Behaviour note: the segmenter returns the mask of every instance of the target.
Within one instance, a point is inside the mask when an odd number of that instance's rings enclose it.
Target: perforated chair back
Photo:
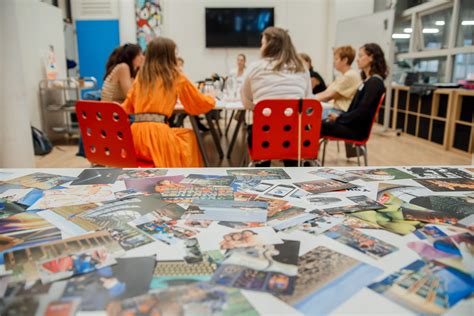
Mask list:
[[[87,158],[91,163],[99,165],[115,167],[135,167],[146,166],[153,167],[152,162],[147,162],[139,161],[136,156],[130,125],[129,117],[122,107],[118,103],[112,102],[86,101],[78,101],[76,104],[76,112],[83,140],[85,153]]]
[[[252,147],[249,151],[250,156],[253,161],[266,160],[278,160],[283,159],[294,160],[298,160],[298,139],[299,109],[301,112],[301,159],[316,159],[318,155],[322,108],[319,101],[311,99],[280,99],[276,100],[263,100],[256,105],[253,112]]]

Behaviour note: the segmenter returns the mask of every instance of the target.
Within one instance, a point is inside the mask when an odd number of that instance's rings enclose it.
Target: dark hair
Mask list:
[[[106,72],[104,76],[104,81],[115,67],[117,65],[121,63],[127,64],[130,70],[131,77],[134,78],[137,72],[134,68],[132,63],[135,58],[142,52],[140,46],[136,44],[126,44],[119,47],[114,50],[109,57],[106,66]]]
[[[362,46],[361,48],[364,49],[365,53],[373,59],[370,67],[370,75],[378,75],[385,79],[388,74],[388,66],[387,66],[383,51],[379,45],[374,43],[369,43]],[[364,81],[367,77],[363,70],[362,70],[361,76]]]
[[[277,27],[267,27],[263,33],[263,37],[265,37],[267,44],[261,53],[262,57],[271,59],[275,63],[273,71],[282,71],[285,65],[294,72],[304,72],[305,68],[301,60],[298,56],[287,31]]]

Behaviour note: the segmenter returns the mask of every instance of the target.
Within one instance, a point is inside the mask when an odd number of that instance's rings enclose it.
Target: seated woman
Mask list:
[[[347,111],[354,95],[361,82],[360,74],[351,68],[351,66],[355,57],[355,49],[351,46],[342,46],[334,49],[333,56],[333,65],[336,70],[341,73],[328,87],[325,91],[316,94],[316,99],[322,102],[332,101],[332,109],[324,109],[323,114],[323,119],[327,118],[327,117],[330,112],[337,113],[341,113]]]
[[[176,54],[176,44],[170,39],[163,37],[154,38],[148,45],[145,61],[125,101],[122,105],[127,112],[135,115],[135,121],[131,126],[132,134],[138,157],[147,160],[153,160],[155,167],[197,167],[202,166],[201,155],[194,132],[190,129],[180,128],[172,128],[166,123],[173,112],[178,97],[183,105],[186,112],[191,115],[196,115],[208,112],[214,107],[215,101],[212,97],[201,94],[197,89],[178,68]]]
[[[299,55],[301,59],[302,58],[305,65],[309,70],[311,80],[312,90],[312,94],[316,94],[323,91],[327,88],[325,83],[323,79],[320,75],[320,74],[313,70],[312,61],[309,55],[308,55],[304,53],[300,53]]]
[[[248,67],[241,91],[241,96],[242,102],[245,108],[253,110],[254,106],[260,101],[268,99],[291,99],[308,98],[312,97],[312,88],[309,73],[298,56],[287,31],[277,27],[270,27],[264,30],[261,42],[260,54],[262,58]],[[296,161],[285,161],[285,166],[297,166]],[[250,147],[252,137],[251,126],[249,126],[248,140]],[[263,163],[258,164],[258,166],[270,166],[271,160]]]
[[[326,136],[331,136],[355,140],[362,140],[367,138],[380,100],[385,91],[384,80],[387,76],[388,70],[382,49],[376,43],[370,43],[363,46],[359,49],[359,53],[357,61],[358,67],[362,70],[361,75],[364,81],[358,89],[350,105],[348,111],[340,114],[330,113],[327,120],[322,122],[321,133],[321,137]]]
[[[138,70],[142,66],[144,59],[143,54],[139,45],[133,44],[126,44],[114,50],[107,61],[101,98],[102,101],[117,102],[122,103],[131,87]]]

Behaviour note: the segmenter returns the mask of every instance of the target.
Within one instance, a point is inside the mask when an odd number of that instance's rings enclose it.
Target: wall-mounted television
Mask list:
[[[261,34],[265,28],[274,25],[274,8],[206,8],[206,47],[210,48],[223,47],[260,47]]]

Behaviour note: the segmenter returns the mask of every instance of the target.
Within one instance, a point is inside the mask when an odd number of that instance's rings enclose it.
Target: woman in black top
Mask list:
[[[362,140],[367,138],[380,100],[385,91],[384,80],[387,76],[388,70],[382,49],[375,43],[366,44],[360,48],[357,61],[358,66],[361,71],[363,82],[356,93],[347,112],[339,114],[330,113],[327,120],[322,122],[321,137],[326,136],[330,136],[356,140]]]
[[[326,90],[326,88],[327,88],[323,79],[313,68],[312,63],[310,56],[304,53],[300,53],[299,55],[303,60],[305,66],[309,69],[312,87],[312,93],[315,94]]]

